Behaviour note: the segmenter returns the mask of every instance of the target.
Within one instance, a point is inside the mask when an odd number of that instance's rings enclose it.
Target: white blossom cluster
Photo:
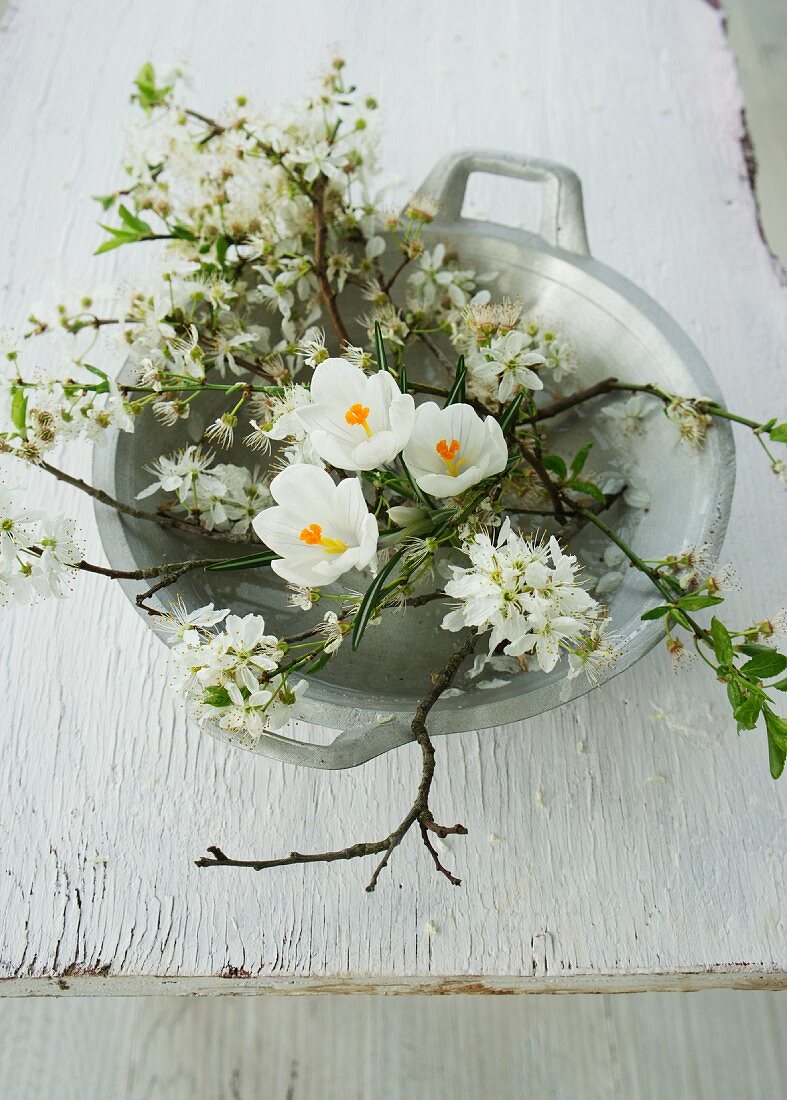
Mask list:
[[[38,597],[63,597],[69,590],[83,552],[76,541],[73,522],[65,517],[44,518],[39,512],[29,509],[17,501],[13,492],[0,485],[0,605],[11,601],[26,604]]]
[[[577,359],[572,347],[554,331],[543,327],[535,321],[522,318],[522,302],[506,299],[499,303],[489,302],[488,295],[485,301],[474,300],[452,323],[452,343],[465,356],[470,391],[482,400],[504,403],[523,390],[536,392],[543,389],[545,385],[558,386],[567,392],[578,369]]]
[[[148,468],[155,476],[155,480],[138,494],[138,499],[143,499],[161,490],[176,497],[176,511],[185,513],[207,530],[225,531],[234,535],[248,534],[253,520],[271,500],[267,479],[259,470],[228,463],[216,463],[214,451],[204,451],[199,445],[192,445],[169,456],[162,456]]]
[[[287,672],[281,668],[286,649],[277,637],[266,633],[264,617],[251,614],[241,617],[229,614],[228,609],[214,610],[212,603],[189,614],[181,603],[175,604],[159,628],[173,640],[172,686],[185,700],[190,713],[200,725],[214,721],[229,736],[247,744],[254,742],[265,729],[279,730],[292,718],[297,700],[306,689],[306,680],[288,681]]]
[[[6,334],[0,336],[0,443],[19,452],[32,461],[36,461],[58,444],[82,438],[98,444],[102,441],[106,429],[113,426],[123,431],[133,431],[133,418],[129,405],[116,383],[103,374],[98,382],[96,376],[79,381],[47,375],[32,364],[28,375],[22,375],[22,364],[26,359],[19,341]]]
[[[489,632],[488,649],[490,656],[501,645],[505,654],[523,659],[532,652],[539,668],[548,673],[556,666],[562,652],[570,655],[572,672],[584,669],[592,679],[615,655],[614,646],[604,637],[602,608],[580,584],[577,558],[563,552],[557,539],[553,537],[545,542],[533,541],[515,532],[506,518],[495,537],[480,531],[462,546],[470,562],[470,567],[451,565],[451,578],[445,587],[446,595],[458,601],[458,606],[446,615],[441,625],[452,632],[471,627],[482,633]]]

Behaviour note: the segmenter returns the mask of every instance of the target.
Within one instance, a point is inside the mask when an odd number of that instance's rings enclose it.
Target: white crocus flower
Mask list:
[[[253,522],[254,530],[264,543],[281,557],[271,563],[272,570],[289,582],[311,588],[328,585],[350,569],[362,569],[371,563],[377,549],[378,533],[376,520],[366,506],[358,479],[345,479],[337,485],[326,471],[304,464],[288,467],[273,479],[269,488],[277,506],[263,510]]]
[[[403,457],[418,487],[425,493],[439,498],[459,495],[471,486],[492,475],[500,473],[506,466],[508,452],[501,426],[492,416],[482,420],[469,404],[459,403],[441,409],[435,402],[426,402],[416,409],[414,431],[404,451]]]
[[[297,409],[297,416],[309,433],[309,441],[321,458],[339,469],[354,471],[371,470],[392,461],[403,449],[413,430],[415,419],[414,398],[401,392],[390,374],[384,370],[368,376],[358,367],[341,358],[329,358],[316,366],[310,388],[313,404]]]

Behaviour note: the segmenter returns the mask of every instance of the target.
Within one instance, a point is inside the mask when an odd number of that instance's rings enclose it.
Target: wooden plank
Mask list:
[[[190,861],[210,843],[258,855],[340,844],[397,821],[417,777],[416,755],[408,748],[347,774],[311,773],[252,758],[189,731],[162,679],[160,644],[112,586],[86,577],[77,600],[3,612],[0,751],[0,973],[34,990],[34,979],[97,974],[175,980],[245,972],[266,984],[303,978],[310,988],[417,981],[419,989],[448,977],[603,988],[605,982],[735,982],[739,973],[774,982],[785,969],[783,846],[778,839],[786,795],[769,780],[763,735],[736,736],[719,693],[698,668],[676,678],[661,652],[580,703],[518,726],[440,741],[435,810],[465,820],[471,835],[452,842],[449,856],[465,881],[456,891],[439,880],[413,843],[405,843],[376,895],[366,895],[363,866],[293,869],[260,876],[197,870]],[[194,66],[194,100],[209,111],[238,90],[271,105],[301,93],[332,42],[341,41],[355,79],[386,106],[386,164],[415,186],[445,150],[473,144],[527,151],[571,164],[584,180],[593,253],[643,286],[681,322],[706,354],[731,404],[753,414],[785,409],[785,298],[778,271],[760,240],[740,146],[740,94],[718,13],[702,2],[555,3],[499,1],[491,11],[465,1],[388,4],[356,0],[278,5],[239,0],[220,9],[202,3],[41,5],[25,0],[7,12],[0,42],[0,157],[3,168],[1,317],[16,320],[61,292],[137,278],[155,258],[143,249],[92,259],[95,211],[86,197],[116,183],[130,79],[141,60],[187,56]],[[745,440],[729,544],[752,609],[764,616],[783,602],[772,546],[784,545],[783,491]],[[40,477],[31,491],[36,504],[68,510],[84,528],[92,557],[98,553],[90,512],[81,499]],[[510,195],[495,215],[514,222],[520,216]],[[86,472],[88,454],[68,458],[74,472]]]
[[[416,1094],[428,1100],[452,1096],[464,1100],[481,1096],[648,1100],[670,1095],[701,1100],[768,1100],[781,1094],[785,1064],[782,1041],[787,1001],[766,994],[719,991],[687,997],[676,994],[642,994],[626,997],[592,996],[481,1000],[463,996],[440,1002],[420,997],[293,998],[283,1002],[256,999],[120,998],[0,1003],[0,1096],[13,1100],[51,1096],[63,1100],[228,1098],[253,1096],[401,1100]]]

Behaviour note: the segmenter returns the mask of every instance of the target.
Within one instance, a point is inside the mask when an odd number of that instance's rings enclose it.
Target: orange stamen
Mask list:
[[[371,437],[372,433],[367,422],[371,410],[360,403],[355,403],[348,408],[345,414],[345,420],[350,425],[362,426],[367,436]]]
[[[441,439],[437,444],[435,449],[439,456],[447,463],[452,462],[460,448],[460,444],[458,440],[452,439],[449,445],[445,439]]]
[[[308,545],[316,546],[320,546],[329,553],[334,554],[339,554],[347,551],[347,545],[343,540],[325,537],[323,537],[321,526],[316,523],[312,523],[301,531],[299,539]]]
[[[453,438],[449,444],[446,439],[442,439],[436,444],[435,449],[438,454],[444,461],[448,471],[453,476],[457,476],[459,468],[465,460],[457,457],[460,450],[460,442]]]
[[[300,540],[309,545],[319,545],[322,538],[322,529],[319,524],[313,523],[302,530],[299,536]]]

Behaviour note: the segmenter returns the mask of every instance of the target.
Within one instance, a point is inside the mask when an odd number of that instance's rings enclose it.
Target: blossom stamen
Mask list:
[[[323,537],[322,528],[318,523],[312,523],[306,527],[300,532],[299,539],[308,545],[320,546],[329,553],[334,554],[339,554],[343,553],[348,549],[347,545],[343,540],[336,538],[329,538]]]
[[[460,466],[464,464],[465,458],[457,458],[460,448],[460,444],[458,440],[452,439],[449,445],[446,439],[442,439],[436,444],[435,449],[437,453],[444,461],[449,473],[453,476],[457,476]]]
[[[371,438],[372,432],[367,422],[370,414],[370,408],[365,406],[360,403],[355,403],[349,407],[345,413],[345,419],[348,424],[353,426],[357,425],[363,427],[368,438]]]

